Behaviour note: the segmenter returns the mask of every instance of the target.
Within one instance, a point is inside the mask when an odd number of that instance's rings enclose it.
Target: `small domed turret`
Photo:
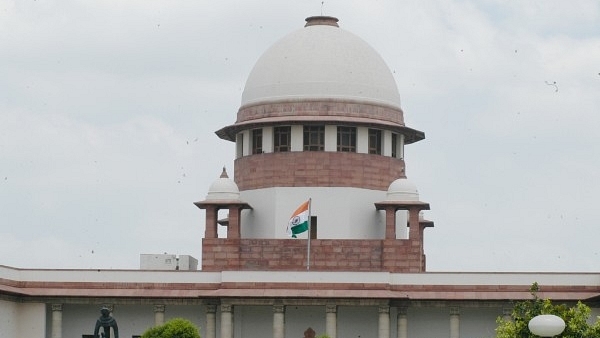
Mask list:
[[[400,178],[393,181],[390,185],[387,192],[387,201],[419,201],[419,196],[418,191],[416,186],[406,178]]]
[[[221,176],[210,185],[206,199],[207,201],[220,200],[239,200],[240,196],[239,188],[235,182],[227,176],[226,168],[224,166]]]

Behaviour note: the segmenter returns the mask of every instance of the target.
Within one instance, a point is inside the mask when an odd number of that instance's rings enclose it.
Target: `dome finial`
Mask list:
[[[338,22],[338,18],[333,17],[329,16],[325,16],[321,15],[322,16],[312,16],[305,19],[306,23],[304,27],[312,26],[317,25],[327,25],[337,27],[339,27]]]
[[[227,172],[226,173],[226,168],[224,165],[222,172],[220,176],[220,178],[229,178]]]

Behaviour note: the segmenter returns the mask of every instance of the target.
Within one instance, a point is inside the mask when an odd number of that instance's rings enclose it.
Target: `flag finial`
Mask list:
[[[227,173],[226,168],[224,165],[223,168],[222,172],[220,176],[220,178],[229,178]]]

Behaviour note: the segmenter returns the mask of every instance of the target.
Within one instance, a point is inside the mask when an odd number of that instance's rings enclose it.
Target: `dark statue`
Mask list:
[[[97,320],[94,331],[94,338],[110,338],[110,329],[112,326],[115,337],[113,338],[119,338],[117,322],[110,314],[110,310],[104,306],[100,311],[102,316]],[[99,331],[102,326],[103,331],[99,337]]]
[[[305,331],[304,332],[304,338],[315,338],[316,332],[310,327]]]

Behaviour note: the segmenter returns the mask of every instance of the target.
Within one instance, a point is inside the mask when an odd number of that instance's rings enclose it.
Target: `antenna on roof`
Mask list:
[[[323,16],[323,13],[324,1],[321,1],[321,16]]]

